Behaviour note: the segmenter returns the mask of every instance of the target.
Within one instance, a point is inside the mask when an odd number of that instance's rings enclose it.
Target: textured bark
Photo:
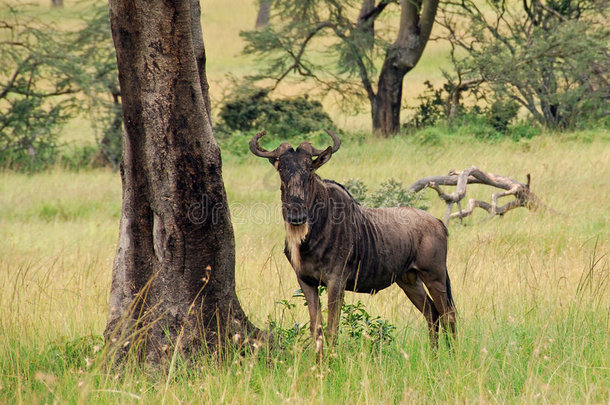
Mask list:
[[[439,0],[401,0],[401,15],[399,32],[396,40],[392,46],[388,49],[379,78],[378,89],[372,107],[373,130],[375,134],[385,136],[398,132],[400,125],[400,113],[401,107],[403,78],[409,71],[415,67],[422,54],[431,32],[438,5]]]
[[[110,0],[110,20],[117,56],[124,122],[123,157],[121,167],[123,199],[118,248],[114,263],[106,339],[124,351],[133,347],[147,360],[155,362],[167,357],[173,349],[187,354],[202,348],[217,348],[228,338],[240,342],[256,330],[247,320],[235,293],[234,259],[234,236],[222,177],[220,152],[214,138],[210,121],[208,86],[205,74],[205,54],[201,32],[199,4],[197,0],[182,0],[171,2],[151,2],[144,0]]]
[[[258,13],[257,14],[257,20],[256,18],[255,28],[261,28],[267,26],[269,23],[271,4],[271,0],[260,0]]]
[[[359,42],[361,48],[368,51],[373,49],[375,32],[374,28],[375,18],[370,18],[375,11],[375,0],[363,0],[359,13],[356,25],[360,35]]]

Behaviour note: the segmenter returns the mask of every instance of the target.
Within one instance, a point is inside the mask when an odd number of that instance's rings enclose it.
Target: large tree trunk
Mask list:
[[[222,177],[220,152],[212,132],[198,0],[179,0],[172,2],[152,2],[145,0],[110,0],[110,20],[117,56],[124,122],[123,157],[121,168],[123,199],[118,248],[114,263],[108,321],[105,334],[107,340],[123,350],[134,347],[147,361],[159,361],[177,350],[187,354],[206,346],[214,349],[228,338],[238,342],[256,330],[247,320],[235,293],[234,263],[234,236]]]
[[[357,38],[360,48],[369,51],[373,48],[374,44],[375,31],[374,28],[375,18],[371,18],[371,14],[375,12],[375,0],[363,0],[358,17],[357,24],[359,37]]]
[[[400,128],[400,118],[403,78],[418,62],[422,54],[431,32],[438,5],[438,0],[401,0],[401,16],[399,32],[396,40],[392,46],[388,49],[378,81],[378,90],[372,106],[373,129],[376,135],[386,136],[398,132]]]
[[[397,57],[392,55],[388,52],[379,77],[378,86],[378,90],[372,105],[372,110],[373,127],[375,135],[387,136],[398,132],[400,128],[400,115],[402,96],[403,79],[408,70],[399,66],[396,62]]]
[[[261,28],[267,26],[269,23],[271,4],[271,0],[260,0],[259,4],[259,8],[255,25],[255,28]]]

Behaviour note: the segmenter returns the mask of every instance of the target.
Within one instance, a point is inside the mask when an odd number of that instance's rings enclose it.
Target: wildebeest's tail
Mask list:
[[[446,272],[446,287],[448,299],[451,306],[455,313],[455,306],[451,291],[451,286],[450,279],[447,269]]]

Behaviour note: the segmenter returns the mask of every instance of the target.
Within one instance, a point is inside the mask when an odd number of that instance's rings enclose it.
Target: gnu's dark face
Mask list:
[[[299,147],[296,151],[291,148],[285,152],[273,163],[279,173],[281,181],[281,189],[282,209],[284,220],[293,225],[301,225],[307,222],[307,207],[306,203],[309,192],[309,185],[314,173],[312,154],[303,150]]]
[[[281,193],[283,217],[287,223],[296,226],[306,224],[308,219],[307,203],[313,177],[316,170],[330,159],[331,155],[339,149],[341,142],[339,138],[333,131],[325,130],[333,138],[333,146],[320,151],[307,142],[303,142],[295,149],[288,143],[282,143],[274,151],[268,151],[260,147],[258,141],[266,132],[262,131],[252,138],[249,145],[252,153],[257,156],[266,158],[272,163],[279,173],[281,181]]]

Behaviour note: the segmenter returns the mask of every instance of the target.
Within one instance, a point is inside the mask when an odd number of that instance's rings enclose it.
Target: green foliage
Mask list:
[[[45,349],[45,354],[49,363],[49,367],[56,369],[85,369],[89,367],[92,360],[104,345],[104,340],[102,336],[98,335],[87,335],[73,339],[61,338],[52,341]]]
[[[454,46],[464,50],[466,56],[455,64],[463,73],[485,81],[485,91],[498,100],[512,99],[528,110],[533,118],[540,124],[550,128],[572,128],[579,122],[606,114],[603,108],[603,100],[608,98],[608,75],[610,64],[608,42],[610,30],[604,16],[608,9],[608,3],[591,0],[571,0],[524,3],[497,2],[488,0],[488,8],[480,8],[470,1],[452,4],[445,9],[444,20],[449,30],[448,38]],[[507,104],[502,107],[504,117],[492,123],[501,131],[506,127],[505,122],[513,108]],[[468,24],[459,24],[456,15],[467,20]]]
[[[340,320],[339,335],[351,341],[355,344],[363,339],[376,346],[394,341],[396,326],[378,316],[374,317],[367,311],[366,307],[360,300],[354,304],[343,303]],[[310,338],[310,332],[307,324],[300,324],[296,322],[286,328],[281,325],[288,312],[292,312],[298,306],[291,300],[283,299],[275,303],[281,310],[281,319],[279,320],[269,318],[268,322],[270,330],[275,336],[279,344],[283,347],[292,347],[298,344],[304,345],[306,340]],[[301,300],[306,305],[304,294],[299,288],[292,297]],[[320,285],[318,292],[322,300],[327,288]]]
[[[415,207],[420,209],[427,210],[428,208],[423,197],[419,194],[413,193],[404,188],[401,182],[397,181],[392,177],[380,184],[379,188],[370,195],[367,194],[367,187],[360,179],[350,179],[345,182],[344,186],[356,201],[364,205],[376,208],[387,207],[395,207],[408,206]]]
[[[0,20],[0,166],[15,168],[25,170],[36,170],[44,167],[53,162],[55,151],[57,147],[56,129],[65,123],[76,112],[75,88],[70,79],[76,69],[73,56],[52,28],[27,17],[27,6],[13,6],[4,2],[4,10]]]
[[[540,133],[539,126],[535,123],[524,121],[514,124],[520,109],[519,103],[512,99],[504,97],[496,97],[485,109],[475,105],[469,107],[462,105],[456,106],[455,116],[448,117],[450,92],[454,85],[450,81],[436,90],[430,82],[426,82],[426,91],[418,97],[420,104],[413,108],[414,114],[403,126],[418,143],[423,144],[436,145],[440,143],[446,132],[458,128],[462,132],[483,140],[497,140],[508,138],[517,141],[523,138],[530,138]]]
[[[413,140],[422,145],[439,145],[444,137],[446,136],[446,130],[438,125],[433,127],[427,127],[415,132],[414,134],[410,135]]]
[[[315,1],[299,0],[281,0],[272,2],[270,24],[263,29],[240,32],[246,43],[244,53],[255,57],[263,62],[258,74],[249,77],[251,81],[267,80],[271,79],[276,85],[287,78],[310,80],[316,83],[316,90],[323,94],[331,92],[338,96],[345,107],[353,107],[372,95],[363,83],[374,84],[375,62],[380,60],[385,54],[390,42],[386,34],[388,30],[372,29],[375,20],[391,2],[383,0],[379,4],[379,13],[372,14],[368,23],[360,23],[356,17],[360,12],[362,1],[351,0],[339,2],[328,0]],[[313,44],[324,44],[319,46]]]
[[[508,128],[507,134],[512,140],[517,141],[524,139],[530,139],[536,136],[540,135],[541,131],[540,126],[535,123],[530,122],[526,121],[516,123]]]
[[[80,113],[88,113],[97,129],[101,160],[117,168],[121,156],[122,136],[122,123],[119,88],[115,56],[109,25],[107,4],[92,1],[83,20],[83,28],[75,31],[62,31],[33,17],[29,6],[14,6],[9,3],[3,3],[6,8],[0,19],[0,166],[29,171],[42,169],[61,160],[58,149],[57,132],[69,119]]]
[[[393,341],[396,328],[394,325],[378,316],[373,318],[367,311],[365,306],[361,301],[357,301],[356,304],[343,304],[340,324],[341,332],[353,339],[360,339],[365,338],[370,340],[373,345],[378,345],[384,343]]]
[[[368,187],[364,183],[361,179],[355,179],[351,178],[353,179],[349,179],[343,184],[346,189],[358,203],[364,204],[367,198]]]
[[[510,122],[516,118],[520,107],[516,101],[509,99],[496,99],[489,107],[486,113],[488,122],[498,131],[505,134],[508,129]]]
[[[444,88],[435,89],[433,85],[427,79],[424,83],[426,88],[422,94],[418,95],[417,99],[420,104],[413,108],[414,112],[412,117],[402,125],[406,128],[413,128],[418,129],[432,126],[438,122],[441,119],[446,117],[446,102],[443,98],[444,94]]]
[[[221,108],[219,115],[222,123],[216,128],[219,133],[230,134],[234,131],[239,131],[251,133],[265,129],[270,134],[280,135],[286,138],[300,136],[326,128],[330,129],[336,127],[318,100],[310,100],[307,96],[284,99],[270,99],[265,90],[247,91],[242,88],[238,88],[225,104]]]
[[[371,206],[376,207],[392,207],[411,206],[422,209],[428,209],[427,205],[420,201],[420,196],[405,189],[401,182],[397,181],[393,178],[391,178],[381,183],[379,188],[370,196],[368,200]]]
[[[121,99],[118,80],[118,71],[116,63],[116,57],[109,22],[109,11],[107,3],[92,1],[88,8],[86,16],[82,19],[84,24],[82,29],[68,33],[67,37],[72,45],[73,52],[78,59],[81,69],[72,78],[86,98],[87,104],[81,107],[81,112],[89,113],[95,132],[99,149],[98,164],[106,164],[117,170],[122,154],[122,139],[123,135]]]
[[[258,89],[254,90],[239,86],[232,94],[227,97],[228,101],[222,105],[219,113],[220,123],[215,126],[215,134],[223,153],[229,153],[236,156],[243,156],[249,153],[248,143],[252,136],[263,129],[267,131],[267,135],[262,139],[262,144],[274,148],[282,141],[287,141],[297,145],[306,139],[316,144],[323,145],[328,143],[328,136],[322,129],[336,129],[335,125],[330,117],[324,110],[321,103],[306,96],[282,99],[271,99],[266,91]]]

